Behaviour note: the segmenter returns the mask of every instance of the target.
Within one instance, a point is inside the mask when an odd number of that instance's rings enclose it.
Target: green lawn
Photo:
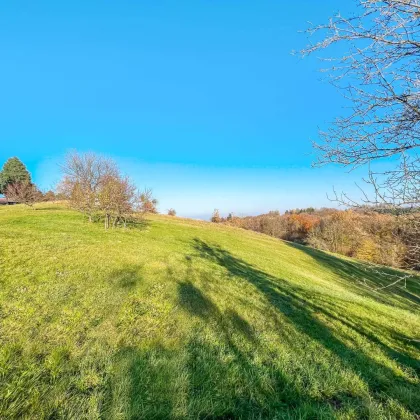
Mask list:
[[[415,418],[420,412],[420,346],[409,338],[420,338],[420,291],[415,281],[409,282],[407,289],[395,288],[378,293],[368,290],[361,282],[371,284],[385,281],[356,262],[239,229],[156,215],[137,228],[105,231],[101,224],[90,224],[80,215],[57,205],[43,205],[34,210],[18,206],[0,206],[0,418],[106,418],[113,419],[146,418],[207,419],[256,418],[355,418]]]

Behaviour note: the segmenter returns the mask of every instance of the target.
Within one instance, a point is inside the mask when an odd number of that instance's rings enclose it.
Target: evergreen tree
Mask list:
[[[30,174],[24,164],[16,157],[12,157],[7,160],[3,167],[2,171],[0,171],[0,194],[4,194],[8,186],[13,184],[26,182],[31,183],[31,178]]]

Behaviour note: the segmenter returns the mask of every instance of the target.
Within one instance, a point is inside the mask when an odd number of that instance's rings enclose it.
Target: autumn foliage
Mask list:
[[[402,268],[419,269],[418,263],[420,251],[420,212],[413,212],[398,215],[380,212],[369,208],[361,210],[347,210],[325,209],[317,210],[311,209],[287,211],[284,215],[274,211],[259,216],[235,217],[220,220],[225,223],[246,229],[252,230],[282,239],[312,246],[319,249],[357,258],[369,262]]]

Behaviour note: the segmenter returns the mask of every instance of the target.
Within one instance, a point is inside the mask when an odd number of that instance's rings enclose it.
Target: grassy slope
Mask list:
[[[419,292],[415,285],[379,294],[368,291],[359,284],[359,280],[377,281],[369,272],[362,271],[357,263],[303,247],[298,247],[247,231],[161,216],[154,217],[140,229],[104,231],[100,224],[90,225],[79,215],[58,206],[41,205],[36,211],[18,206],[0,208],[0,418],[17,417],[134,418],[413,418],[420,412],[419,347],[404,338],[420,335]]]

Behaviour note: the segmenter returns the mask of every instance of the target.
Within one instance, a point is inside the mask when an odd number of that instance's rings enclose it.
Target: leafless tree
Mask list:
[[[343,56],[321,58],[330,64],[324,71],[328,72],[331,82],[341,89],[350,104],[350,113],[338,118],[329,130],[321,132],[322,142],[314,146],[321,152],[317,164],[336,163],[352,168],[382,160],[390,161],[396,165],[385,171],[375,171],[371,165],[366,181],[373,187],[373,196],[364,195],[365,201],[396,206],[418,206],[420,193],[420,164],[418,148],[420,144],[420,76],[420,0],[358,0],[359,14],[348,18],[338,14],[322,25],[310,26],[306,33],[318,39],[311,43],[302,51],[303,55],[313,54],[339,43],[346,50]]]
[[[369,188],[362,188],[363,195],[362,202],[396,209],[410,207],[418,210],[420,203],[420,43],[420,0],[357,0],[359,13],[348,18],[338,13],[323,25],[311,25],[306,31],[312,41],[301,53],[305,56],[321,52],[337,44],[346,52],[340,57],[321,57],[327,64],[325,71],[333,85],[340,88],[350,105],[349,111],[336,119],[331,128],[320,133],[322,141],[314,146],[320,152],[316,166],[334,162],[351,169],[366,165],[368,174],[365,180]],[[417,232],[412,226],[416,217],[412,211],[401,216],[402,230],[410,226],[410,232]],[[360,202],[343,193],[335,195],[335,199],[342,203],[353,206],[360,206]],[[408,268],[419,267],[419,253],[413,252],[413,260]],[[376,162],[382,162],[388,169],[378,171]],[[411,244],[417,248],[413,234]]]
[[[119,176],[118,169],[115,163],[110,159],[91,153],[80,154],[76,152],[71,152],[66,157],[65,162],[62,166],[64,177],[58,190],[66,195],[72,207],[86,214],[91,222],[94,215],[98,208],[98,195],[101,187],[101,183],[106,179]]]
[[[92,223],[94,215],[99,219],[103,219],[106,230],[111,226],[115,227],[119,224],[126,226],[128,220],[136,210],[138,196],[135,187],[127,177],[122,176],[116,164],[113,160],[92,153],[80,154],[73,152],[67,155],[65,163],[62,167],[64,176],[60,184],[59,192],[69,200],[71,207],[87,215]],[[147,202],[156,203],[147,190],[143,196],[148,198]]]
[[[8,200],[20,203],[27,205],[31,207],[37,202],[42,200],[42,193],[38,189],[32,182],[28,181],[24,181],[22,182],[8,185],[6,189],[6,196]]]

